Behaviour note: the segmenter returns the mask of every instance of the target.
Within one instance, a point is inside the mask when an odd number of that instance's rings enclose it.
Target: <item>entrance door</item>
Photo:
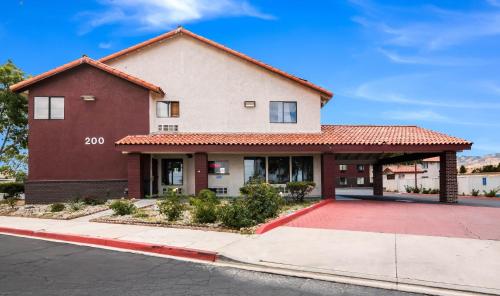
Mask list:
[[[159,183],[158,182],[159,178],[158,177],[158,160],[153,158],[152,161],[152,195],[158,195],[158,187]]]

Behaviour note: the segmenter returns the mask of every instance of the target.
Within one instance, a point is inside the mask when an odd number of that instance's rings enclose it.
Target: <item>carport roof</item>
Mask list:
[[[431,146],[436,145],[461,145],[469,146],[473,143],[466,140],[416,126],[386,126],[364,125],[322,125],[320,133],[175,133],[140,135],[129,135],[116,142],[117,145],[248,145],[252,146],[265,145],[358,145],[364,146],[387,145]]]

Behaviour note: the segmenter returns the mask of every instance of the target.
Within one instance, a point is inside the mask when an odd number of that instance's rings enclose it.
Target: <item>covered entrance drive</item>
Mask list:
[[[373,166],[373,175],[374,195],[383,195],[382,166],[386,164],[397,163],[439,156],[441,161],[440,176],[440,202],[455,202],[457,198],[457,182],[456,153],[471,148],[471,142],[414,126],[362,126],[328,125],[322,127],[321,133],[307,134],[203,134],[179,133],[127,136],[116,143],[117,149],[128,155],[128,184],[129,198],[140,198],[157,190],[152,186],[160,179],[165,184],[182,180],[182,189],[187,194],[195,194],[204,188],[210,188],[223,178],[234,196],[234,191],[245,183],[245,159],[253,157],[265,157],[266,181],[271,177],[270,158],[281,158],[279,168],[284,182],[294,178],[293,157],[313,157],[313,179],[316,184],[316,194],[324,198],[335,198],[336,179],[338,175],[338,163],[365,163]],[[227,161],[229,172],[225,171],[217,174],[209,174],[209,161]],[[152,172],[151,168],[155,162],[158,167],[156,177]],[[164,174],[171,174],[167,181]],[[174,168],[166,172],[164,167]],[[178,173],[182,164],[182,174]],[[161,159],[172,159],[167,161]]]

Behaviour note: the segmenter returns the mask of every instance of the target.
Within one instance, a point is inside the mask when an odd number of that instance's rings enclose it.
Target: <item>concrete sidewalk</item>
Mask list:
[[[231,233],[157,227],[97,223],[85,221],[66,221],[0,216],[0,227],[4,227],[125,240],[129,241],[158,244],[216,252],[223,257],[251,266],[286,269],[288,274],[304,272],[382,281],[394,285],[411,284],[432,287],[495,294],[500,295],[500,282],[497,277],[500,266],[500,241],[364,232],[339,230],[280,227],[261,235],[243,235]]]

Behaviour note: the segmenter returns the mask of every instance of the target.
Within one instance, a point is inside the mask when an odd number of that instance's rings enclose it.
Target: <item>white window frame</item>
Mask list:
[[[176,118],[179,116],[172,116],[172,107],[171,107],[173,102],[177,103],[179,106],[180,107],[179,101],[172,101],[162,100],[160,101],[156,101],[156,117],[159,118]],[[165,105],[167,109],[167,115],[165,116],[160,116],[159,107],[160,106],[162,106]]]
[[[33,115],[34,120],[63,120],[65,117],[65,98],[62,96],[39,96],[34,97],[33,104],[34,108]],[[60,105],[59,111],[62,109],[62,113],[58,114],[52,110],[58,110],[54,107],[58,101]],[[44,109],[40,110],[44,105],[46,105]],[[45,113],[47,114],[42,114]]]
[[[365,185],[365,178],[363,177],[357,177],[356,184],[359,185]]]

